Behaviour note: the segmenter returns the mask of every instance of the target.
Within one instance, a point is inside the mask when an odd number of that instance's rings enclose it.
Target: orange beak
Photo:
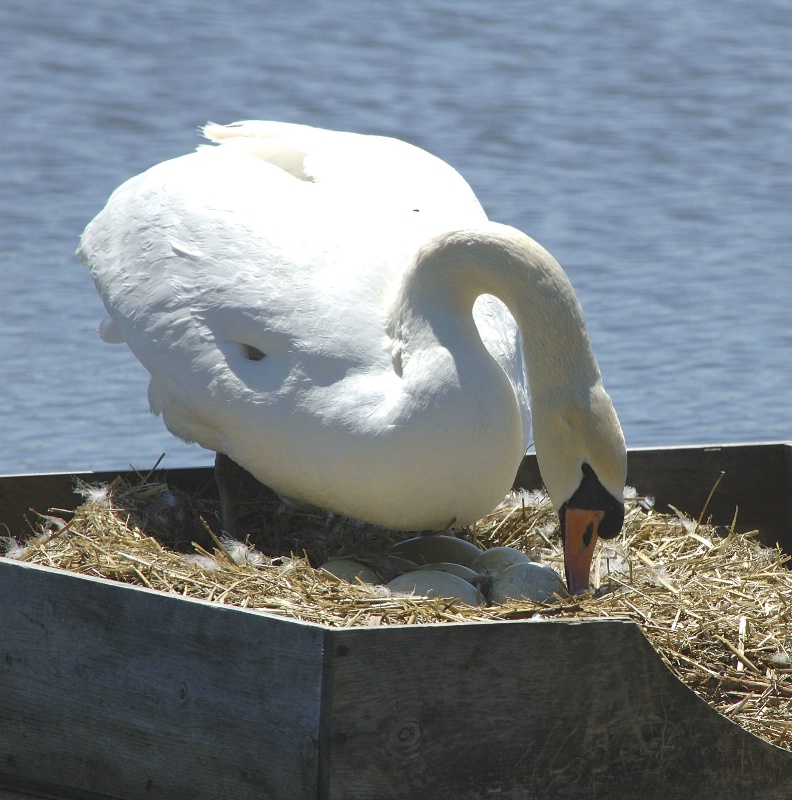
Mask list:
[[[565,571],[568,589],[571,595],[581,594],[588,589],[590,569],[595,545],[598,538],[598,527],[605,515],[604,511],[587,509],[567,508],[565,512],[564,541],[564,549]]]

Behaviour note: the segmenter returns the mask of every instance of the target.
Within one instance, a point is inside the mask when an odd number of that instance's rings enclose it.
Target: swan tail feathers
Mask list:
[[[210,141],[218,144],[233,139],[247,138],[262,139],[284,138],[313,130],[308,126],[300,124],[269,121],[240,121],[224,125],[216,123],[209,122],[200,129],[203,136]]]
[[[207,123],[202,129],[203,136],[214,144],[233,151],[271,163],[301,180],[311,181],[315,178],[308,173],[305,167],[305,161],[308,154],[304,142],[306,131],[311,130],[306,126],[286,123],[251,121],[222,125],[215,123]],[[197,150],[217,149],[208,145],[200,145]]]

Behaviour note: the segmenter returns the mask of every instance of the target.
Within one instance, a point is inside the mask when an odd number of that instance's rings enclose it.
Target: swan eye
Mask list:
[[[252,361],[259,361],[265,358],[266,354],[254,346],[247,344],[243,344],[241,345],[245,359]]]

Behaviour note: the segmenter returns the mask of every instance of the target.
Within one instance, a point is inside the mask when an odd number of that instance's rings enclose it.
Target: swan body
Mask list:
[[[390,528],[412,531],[470,524],[496,506],[509,490],[529,440],[532,408],[536,454],[551,499],[560,511],[586,485],[621,506],[627,464],[623,436],[592,352],[579,303],[564,272],[550,254],[521,231],[489,221],[469,186],[453,168],[426,152],[398,140],[267,122],[245,122],[228,126],[208,125],[203,132],[215,144],[159,165],[122,184],[83,234],[77,255],[89,266],[110,318],[99,327],[105,341],[124,341],[150,373],[149,403],[174,435],[229,457],[282,495]]]

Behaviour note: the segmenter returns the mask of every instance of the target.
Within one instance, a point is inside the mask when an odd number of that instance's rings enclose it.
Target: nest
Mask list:
[[[371,626],[514,619],[528,617],[628,617],[636,622],[675,674],[727,718],[776,745],[792,751],[792,572],[784,566],[789,557],[756,541],[756,532],[737,533],[735,520],[725,531],[679,512],[669,515],[656,512],[650,498],[628,497],[624,530],[617,539],[600,544],[594,557],[593,594],[545,604],[523,601],[500,606],[472,607],[454,601],[392,595],[382,586],[340,581],[316,567],[332,556],[356,557],[387,581],[393,569],[387,554],[398,534],[309,510],[286,508],[275,496],[260,495],[248,501],[245,542],[219,538],[212,528],[219,512],[215,503],[149,479],[132,486],[119,479],[108,486],[82,488],[85,500],[67,521],[56,509],[39,519],[32,538],[24,544],[9,542],[8,557],[186,596],[253,609],[330,626]],[[545,494],[520,492],[508,497],[498,509],[461,534],[483,548],[507,545],[523,550],[562,573],[563,555],[557,534],[557,517]]]

